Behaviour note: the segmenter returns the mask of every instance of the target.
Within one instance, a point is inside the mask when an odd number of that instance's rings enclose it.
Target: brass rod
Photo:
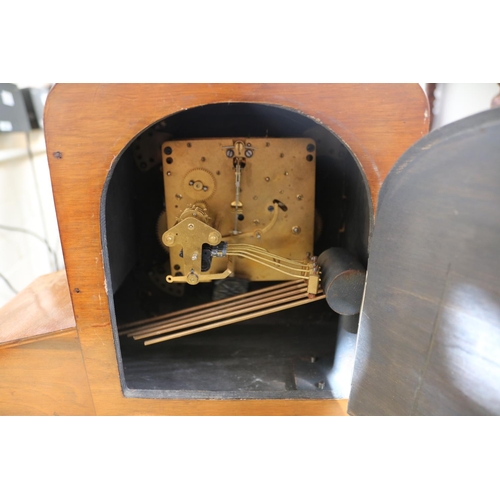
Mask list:
[[[175,324],[165,327],[160,326],[147,333],[140,333],[132,335],[135,340],[139,340],[161,334],[206,323],[212,320],[212,316],[215,316],[220,319],[227,318],[240,314],[247,313],[257,310],[266,308],[270,306],[277,305],[307,297],[307,291],[297,291],[293,296],[269,301],[266,300],[264,304],[259,304],[244,308],[235,305],[232,309],[222,313],[218,312],[212,314],[208,314],[203,318],[184,323],[183,319]]]
[[[251,250],[240,248],[232,248],[228,249],[229,254],[236,252],[245,254],[250,255],[256,258],[260,258],[268,262],[273,263],[273,262],[286,267],[293,270],[309,270],[311,266],[306,263],[296,261],[296,262],[285,260],[277,256],[273,256],[273,254],[267,254],[260,252],[255,252]]]
[[[247,304],[256,305],[260,303],[265,302],[276,296],[282,298],[294,295],[298,293],[303,293],[307,291],[307,287],[305,285],[288,290],[277,290],[260,295],[255,298],[254,297],[239,301],[223,304],[213,307],[208,310],[203,310],[194,312],[148,325],[137,327],[127,332],[127,336],[134,336],[139,334],[148,333],[159,328],[164,328],[184,323],[187,319],[194,319],[203,317],[207,318],[235,308],[240,308]]]
[[[326,295],[318,295],[312,299],[308,298],[301,301],[293,302],[270,309],[249,314],[239,317],[233,318],[184,331],[149,340],[144,342],[144,345],[149,345],[197,333],[247,320],[299,306],[319,300],[324,299]]]
[[[285,263],[277,257],[273,257],[257,252],[248,251],[243,249],[228,249],[227,254],[230,255],[236,255],[250,256],[256,259],[261,259],[261,262],[266,262],[280,266],[284,267],[293,271],[302,272],[309,272],[312,266],[310,266],[307,264],[299,263],[295,263],[292,267],[289,263]]]
[[[304,279],[308,279],[308,276],[303,276],[295,274],[290,273],[279,268],[280,267],[273,266],[255,258],[251,257],[247,255],[241,254],[238,252],[229,252],[228,250],[227,255],[234,256],[240,256],[244,258],[247,258],[260,264],[287,275],[293,277],[298,278],[302,277]],[[303,272],[309,272],[305,270],[304,270]]]
[[[270,257],[278,259],[281,261],[285,261],[291,264],[300,265],[307,265],[310,263],[297,260],[289,259],[285,257],[282,257],[276,254],[271,253],[264,248],[255,245],[235,243],[229,243],[228,246],[228,250],[243,250],[255,252]]]
[[[181,310],[171,312],[153,318],[149,318],[125,324],[119,327],[120,335],[127,333],[127,330],[139,325],[158,321],[169,318],[181,315],[185,313],[210,308],[215,304],[216,305],[228,302],[232,302],[274,290],[282,289],[304,283],[304,279],[298,279],[296,280],[288,281],[250,292],[248,292],[232,297],[202,304]]]

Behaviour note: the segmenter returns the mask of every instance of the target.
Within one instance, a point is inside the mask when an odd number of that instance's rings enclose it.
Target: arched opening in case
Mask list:
[[[332,247],[344,248],[366,267],[373,214],[368,186],[361,166],[341,139],[321,124],[295,110],[269,105],[249,103],[223,103],[191,108],[167,117],[149,127],[129,143],[110,170],[103,195],[101,208],[103,253],[121,381],[125,396],[161,398],[346,398],[345,360],[354,344],[353,338],[339,348],[340,331],[356,331],[357,315],[340,320],[324,300],[149,346],[123,333],[125,325],[209,303],[238,291],[253,291],[276,284],[278,280],[254,279],[240,265],[240,279],[201,282],[193,286],[182,283],[167,283],[166,276],[183,273],[172,262],[172,249],[165,248],[161,238],[168,227],[168,210],[181,210],[186,197],[184,189],[214,190],[211,203],[227,195],[226,177],[234,180],[234,168],[223,163],[226,159],[219,144],[221,168],[212,173],[209,166],[214,151],[198,154],[200,164],[189,168],[181,167],[178,188],[169,192],[166,178],[180,162],[165,143],[195,148],[207,139],[223,138],[233,145],[238,138],[261,145],[253,161],[269,143],[270,150],[282,139],[296,139],[299,149],[305,138],[304,160],[312,165],[314,197],[310,205],[296,203],[295,211],[311,227],[312,251],[315,256]],[[302,233],[301,226],[293,223],[292,213],[278,197],[303,201],[302,192],[288,182],[286,154],[296,143],[279,142],[283,155],[261,167],[270,173],[253,177],[250,161],[241,175],[246,177],[245,194],[256,185],[251,197],[257,201],[266,182],[274,182],[278,193],[273,199],[283,221],[289,221],[290,232],[273,236],[274,227],[265,237],[278,253],[281,245],[290,245],[292,254],[297,245],[293,237]],[[270,225],[244,206],[238,215],[238,197],[233,212],[227,207],[230,218],[255,224],[256,229]],[[191,181],[187,173],[193,171],[199,176]],[[298,185],[306,185],[307,177],[301,176]],[[264,204],[270,210],[274,203]]]

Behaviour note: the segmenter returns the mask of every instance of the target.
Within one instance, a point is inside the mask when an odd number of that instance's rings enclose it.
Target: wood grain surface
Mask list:
[[[74,328],[67,332],[54,338],[44,338],[37,341],[0,350],[0,415],[94,415],[95,413],[79,341]]]
[[[8,303],[0,309],[0,348],[37,340],[48,335],[53,336],[75,328],[75,322],[65,270],[39,277],[25,289],[18,294]]]
[[[377,224],[373,236],[363,308],[358,336],[356,360],[349,404],[349,412],[358,415],[500,415],[500,172],[498,161],[500,154],[500,107],[453,123],[432,132],[408,151],[395,166],[381,192]]]
[[[321,123],[341,137],[351,149],[362,166],[368,180],[374,207],[377,201],[379,189],[392,166],[402,153],[428,131],[429,113],[426,97],[418,85],[274,84],[70,84],[55,86],[46,102],[45,129],[51,176],[68,278],[83,355],[91,391],[97,414],[303,414],[345,414],[345,401],[262,401],[185,401],[133,399],[123,397],[118,372],[102,258],[100,216],[103,188],[111,166],[126,146],[143,130],[164,117],[185,109],[210,103],[243,102],[271,104],[297,110]]]

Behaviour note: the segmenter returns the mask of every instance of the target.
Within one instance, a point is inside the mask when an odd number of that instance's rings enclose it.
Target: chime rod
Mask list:
[[[287,291],[280,290],[272,292],[256,298],[251,298],[236,303],[230,303],[221,305],[205,310],[191,313],[175,318],[136,328],[128,332],[127,336],[135,336],[139,334],[150,333],[159,329],[183,324],[188,320],[200,319],[202,318],[206,319],[238,308],[240,309],[245,305],[256,305],[267,302],[275,296],[282,298],[288,297],[299,294],[303,294],[307,289],[304,285],[303,287]]]
[[[172,312],[153,318],[149,318],[129,323],[119,327],[120,335],[127,333],[128,330],[136,326],[177,316],[195,311],[211,308],[214,304],[216,305],[225,303],[238,301],[257,295],[275,290],[278,290],[299,285],[304,284],[304,279],[298,279],[297,280],[289,281],[254,291],[241,294],[237,296],[230,297],[216,301],[202,304],[185,309]]]
[[[181,328],[187,328],[201,324],[210,321],[212,316],[216,315],[220,319],[231,317],[261,309],[266,310],[267,307],[281,304],[302,298],[303,297],[308,297],[304,291],[297,291],[294,296],[277,299],[271,302],[267,301],[263,304],[254,305],[250,307],[242,308],[239,306],[234,306],[231,310],[221,313],[209,314],[203,319],[199,319],[185,323],[182,321],[175,325],[165,328],[159,328],[158,331],[147,333],[133,335],[134,340],[140,340],[146,338],[152,337],[156,335],[178,330]]]
[[[324,299],[325,295],[321,294],[316,296],[313,298],[307,298],[300,301],[289,303],[268,309],[256,312],[239,317],[229,319],[191,329],[145,341],[143,345],[149,345],[170,340],[221,327],[262,316],[307,304],[315,301]]]

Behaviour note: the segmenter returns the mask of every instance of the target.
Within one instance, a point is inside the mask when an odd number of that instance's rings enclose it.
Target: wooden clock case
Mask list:
[[[396,160],[429,131],[428,101],[419,85],[373,84],[61,84],[54,87],[46,101],[45,130],[49,163],[75,326],[64,324],[53,331],[43,327],[27,338],[11,338],[1,351],[0,366],[12,384],[10,373],[23,363],[24,369],[15,382],[20,392],[0,411],[11,414],[154,415],[265,415],[346,415],[347,399],[316,394],[297,398],[290,392],[244,393],[240,398],[236,392],[213,394],[178,392],[179,398],[165,390],[135,391],[128,387],[117,332],[114,298],[130,269],[133,252],[125,216],[113,211],[108,196],[114,191],[115,200],[120,200],[120,180],[133,162],[126,160],[130,146],[142,134],[164,122],[175,123],[182,136],[207,136],[211,129],[206,120],[212,119],[218,136],[232,135],[223,118],[229,119],[240,133],[243,114],[255,130],[271,129],[270,134],[290,135],[315,129],[320,139],[333,141],[347,154],[345,160],[336,160],[349,172],[351,203],[348,208],[346,246],[351,246],[366,265],[379,189]],[[44,388],[34,396],[25,386],[34,383]],[[119,257],[120,248],[124,249],[126,257]],[[125,191],[134,184],[125,181]],[[118,244],[123,235],[123,247]]]

